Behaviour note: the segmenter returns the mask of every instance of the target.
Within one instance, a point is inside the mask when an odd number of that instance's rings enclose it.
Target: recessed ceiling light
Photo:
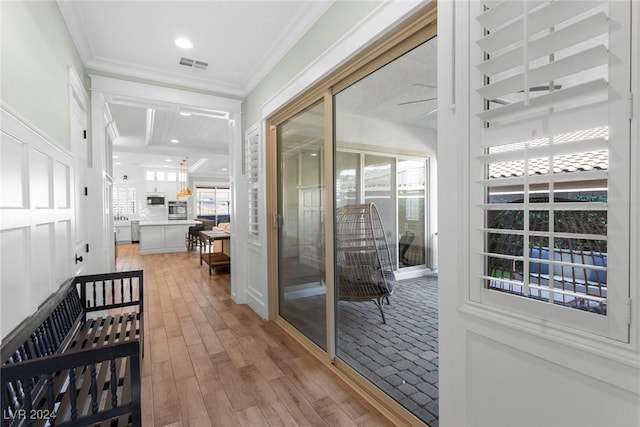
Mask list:
[[[164,160],[167,162],[171,162],[173,160],[169,159]]]
[[[178,143],[180,141],[177,139],[171,139],[170,142],[174,143]]]
[[[226,171],[229,169],[226,168],[222,168],[222,171]]]
[[[180,114],[182,116],[188,117],[192,115],[192,113],[184,111],[181,111]]]
[[[116,162],[116,165],[121,165],[121,162]]]
[[[190,49],[193,47],[193,43],[188,39],[182,37],[175,40],[175,44],[179,47],[185,49]]]
[[[116,155],[115,155],[111,156],[114,158],[112,159],[116,159],[120,157]]]

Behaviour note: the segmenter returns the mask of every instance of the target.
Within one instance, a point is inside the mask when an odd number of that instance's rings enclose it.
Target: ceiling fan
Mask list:
[[[398,105],[405,105],[424,102],[435,100],[437,100],[437,97],[430,97],[432,98],[427,98],[409,101],[399,103]],[[433,85],[415,83],[412,85],[416,86],[420,86],[430,88],[437,88],[437,86]]]

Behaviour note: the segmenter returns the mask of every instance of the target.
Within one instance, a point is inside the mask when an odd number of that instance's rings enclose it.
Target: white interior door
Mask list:
[[[86,169],[88,161],[87,120],[86,96],[83,89],[71,84],[70,109],[70,137],[71,149],[74,161],[74,181],[73,185],[74,197],[74,266],[73,270],[75,275],[84,274],[89,254],[87,226],[86,219],[87,211],[86,207],[87,191]]]

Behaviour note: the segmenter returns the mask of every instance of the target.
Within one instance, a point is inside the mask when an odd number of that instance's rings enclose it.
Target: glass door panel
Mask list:
[[[398,160],[398,232],[400,236],[398,246],[399,268],[426,264],[426,252],[425,248],[426,236],[425,200],[426,188],[426,162],[422,160]]]
[[[277,127],[278,185],[278,260],[279,314],[302,333],[322,348],[326,350],[326,298],[324,244],[324,151],[323,102],[318,102]]]
[[[335,219],[334,263],[335,279],[336,356],[429,425],[437,424],[438,402],[437,280],[433,275],[422,276],[428,255],[429,229],[427,158],[435,153],[435,126],[433,114],[436,104],[435,68],[436,46],[434,38],[334,95],[335,141],[334,153]],[[361,206],[347,206],[375,203],[382,227],[374,219],[378,217]],[[380,243],[386,241],[392,263],[385,263],[384,249]],[[408,277],[403,280],[395,280],[399,276]]]
[[[396,162],[395,157],[372,155],[366,154],[364,162],[364,203],[374,203],[382,220],[391,255],[393,266],[397,265],[396,211],[395,186],[396,188],[395,165]]]
[[[335,157],[335,174],[336,182],[335,195],[336,199],[335,204],[336,208],[350,204],[355,204],[360,203],[360,191],[361,187],[360,182],[360,154],[351,152],[336,152]]]

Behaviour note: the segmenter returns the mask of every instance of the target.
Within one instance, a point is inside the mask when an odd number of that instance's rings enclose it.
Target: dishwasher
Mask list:
[[[140,221],[131,221],[131,239],[132,243],[139,243],[140,237]]]

